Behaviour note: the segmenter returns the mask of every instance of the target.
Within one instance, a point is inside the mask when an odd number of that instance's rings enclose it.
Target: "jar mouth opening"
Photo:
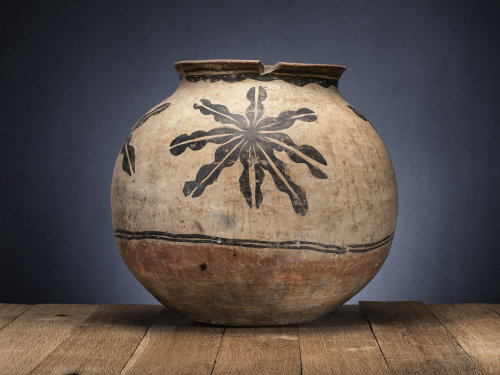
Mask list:
[[[244,74],[250,74],[262,76],[271,75],[277,75],[297,77],[305,77],[338,80],[346,68],[340,65],[279,62],[274,65],[265,65],[259,60],[193,60],[191,61],[180,61],[175,63],[174,66],[178,73],[185,76],[196,75]]]

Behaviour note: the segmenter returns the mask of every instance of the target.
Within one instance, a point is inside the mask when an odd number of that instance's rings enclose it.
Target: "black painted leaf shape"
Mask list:
[[[247,129],[247,123],[246,119],[243,115],[235,114],[231,113],[226,106],[218,104],[212,104],[209,100],[205,99],[201,99],[201,105],[196,103],[193,106],[194,109],[198,109],[202,114],[207,115],[213,115],[215,121],[224,124],[232,124],[242,129]]]
[[[263,200],[263,195],[261,190],[261,186],[265,177],[265,174],[256,157],[253,148],[247,143],[242,149],[240,153],[240,160],[244,168],[239,180],[240,186],[240,190],[250,208],[252,208],[252,196],[255,195],[255,205],[258,209]],[[253,171],[254,175],[255,181],[255,190],[250,185],[250,175]]]
[[[282,111],[278,117],[267,117],[263,119],[258,123],[256,128],[260,131],[274,131],[286,129],[292,126],[295,121],[299,121],[311,122],[316,120],[317,118],[316,114],[311,110],[307,108],[301,108],[296,111]]]
[[[204,165],[198,170],[195,181],[187,181],[184,186],[183,191],[184,195],[188,196],[192,194],[193,198],[200,196],[204,191],[207,186],[213,184],[217,179],[223,169],[231,166],[238,160],[239,154],[244,142],[240,137],[237,138],[218,147],[215,153],[215,162]]]
[[[259,138],[262,144],[268,144],[266,147],[274,148],[277,152],[285,151],[291,160],[297,163],[303,163],[307,165],[311,174],[315,177],[321,179],[326,179],[328,176],[320,169],[314,166],[310,161],[305,158],[306,157],[326,166],[327,163],[323,156],[313,147],[309,145],[296,145],[292,139],[287,135],[283,133],[266,133],[264,137]],[[276,143],[273,140],[279,141],[281,144]]]
[[[151,110],[151,111],[142,116],[133,127],[131,131],[132,132],[133,132],[140,127],[153,116],[154,116],[162,112],[170,106],[170,103],[164,103]]]
[[[240,186],[240,190],[242,193],[246,201],[250,208],[252,208],[252,193],[250,183],[250,176],[249,172],[251,163],[250,149],[250,145],[247,143],[242,149],[239,156],[240,160],[244,167],[239,179]]]
[[[134,148],[130,143],[131,139],[131,135],[129,135],[126,139],[123,144],[120,152],[123,156],[122,165],[122,169],[131,176],[135,171],[135,153]]]
[[[135,171],[135,151],[133,146],[131,145],[132,133],[141,126],[148,121],[151,117],[156,115],[162,112],[170,106],[170,103],[165,103],[158,106],[143,116],[139,120],[133,127],[122,146],[120,153],[123,155],[122,166],[123,171],[124,171],[131,176]]]
[[[247,99],[251,102],[250,106],[246,109],[246,116],[248,120],[250,129],[256,122],[260,120],[264,112],[264,107],[262,102],[266,100],[267,96],[265,89],[260,85],[257,91],[255,87],[252,87],[247,93]]]
[[[308,210],[308,202],[307,202],[305,190],[298,185],[294,183],[288,174],[287,169],[284,163],[274,155],[274,149],[268,149],[264,151],[263,147],[259,144],[260,140],[256,143],[258,144],[257,155],[260,160],[260,165],[270,173],[276,186],[279,191],[287,193],[290,199],[294,211],[298,214],[305,215]]]
[[[358,116],[365,121],[368,121],[368,119],[358,110],[350,105],[347,106]]]
[[[261,190],[261,186],[265,177],[265,174],[259,162],[258,162],[254,164],[255,178],[256,185],[255,186],[255,196],[256,208],[259,208],[263,200],[263,195]]]
[[[237,129],[226,127],[222,127],[218,128],[215,128],[207,132],[205,131],[196,131],[189,135],[183,134],[175,138],[170,145],[170,152],[176,156],[181,154],[189,147],[191,150],[196,151],[201,149],[208,143],[222,144],[231,140],[231,138],[235,137],[239,131]]]

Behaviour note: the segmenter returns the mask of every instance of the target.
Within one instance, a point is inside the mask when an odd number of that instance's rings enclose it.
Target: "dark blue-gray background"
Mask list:
[[[167,2],[84,1],[4,2],[1,6],[1,127],[0,302],[151,303],[155,301],[129,273],[114,244],[110,213],[110,183],[114,164],[123,140],[137,118],[173,92],[179,83],[172,64],[179,59],[260,59],[267,65],[278,61],[341,64],[348,67],[338,86],[346,99],[368,117],[380,133],[392,156],[399,188],[399,213],[395,239],[386,263],[371,283],[352,300],[421,300],[434,303],[468,301],[500,302],[499,209],[500,34],[498,2],[466,1],[183,1]]]

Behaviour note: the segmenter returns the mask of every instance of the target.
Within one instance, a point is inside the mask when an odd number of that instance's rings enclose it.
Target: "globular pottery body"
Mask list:
[[[371,123],[358,111],[349,105],[338,92],[337,83],[344,68],[339,66],[279,63],[272,67],[263,66],[259,61],[212,60],[175,63],[182,82],[173,95],[155,107],[138,121],[125,141],[115,166],[112,185],[112,213],[116,240],[122,257],[136,278],[164,305],[199,322],[227,325],[278,325],[299,323],[317,318],[348,300],[371,280],[386,258],[394,233],[397,209],[397,188],[389,154]]]

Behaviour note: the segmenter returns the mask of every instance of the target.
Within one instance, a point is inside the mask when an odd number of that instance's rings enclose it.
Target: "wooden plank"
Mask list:
[[[0,303],[0,330],[9,324],[15,319],[26,311],[33,307],[32,305],[14,304],[10,304]]]
[[[500,316],[486,304],[454,304],[452,305],[427,305],[432,312],[445,327],[455,338],[460,345],[474,362],[484,375],[500,373]]]
[[[171,375],[188,374],[211,374],[224,331],[223,327],[204,325],[198,324],[165,309],[149,330],[130,360],[122,372],[127,375],[138,374],[167,374]]]
[[[226,328],[221,344],[213,373],[215,375],[229,374],[233,375],[238,374],[281,374],[292,375],[301,373],[300,355],[298,335],[298,326],[284,326],[282,327],[250,327]]]
[[[367,317],[381,349],[392,372],[400,374],[480,374],[479,370],[455,340],[439,322],[426,306],[419,302],[360,302],[360,306]]]
[[[312,374],[316,375],[327,374],[391,374],[375,338],[365,317],[358,306],[344,306],[313,322],[299,326],[300,349],[302,361],[303,375]]]
[[[98,307],[90,305],[36,305],[15,320],[0,331],[0,374],[28,374],[81,324]]]
[[[132,355],[154,320],[163,308],[162,306],[133,305],[101,305],[75,332],[57,347],[35,370],[33,374],[115,374],[119,374]]]

